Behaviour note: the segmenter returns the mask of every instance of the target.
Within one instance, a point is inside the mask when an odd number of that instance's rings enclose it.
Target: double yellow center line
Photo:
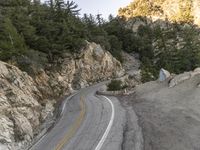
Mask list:
[[[57,145],[55,149],[56,150],[61,150],[65,144],[69,142],[69,140],[73,137],[83,121],[86,111],[84,100],[82,96],[81,95],[80,102],[80,108],[81,110],[79,115],[69,130],[70,131],[65,134],[65,135]]]

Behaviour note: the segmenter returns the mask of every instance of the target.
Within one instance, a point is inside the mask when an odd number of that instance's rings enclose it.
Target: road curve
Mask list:
[[[31,150],[121,150],[121,146],[123,142],[123,135],[125,112],[116,98],[112,97],[99,96],[95,96],[95,91],[103,85],[98,83],[97,85],[86,88],[81,90],[75,95],[71,98],[63,105],[62,114],[58,122],[50,132],[48,133],[31,148]]]
[[[115,115],[115,109],[113,103],[110,99],[105,96],[104,95],[105,100],[106,98],[110,104],[112,109],[112,113],[111,118],[106,130],[98,144],[95,149],[95,150],[99,150],[103,147],[102,146],[106,139],[108,135],[113,124],[114,119]]]

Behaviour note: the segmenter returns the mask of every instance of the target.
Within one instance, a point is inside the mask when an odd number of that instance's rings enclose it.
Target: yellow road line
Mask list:
[[[81,111],[78,117],[75,121],[73,125],[71,127],[68,133],[66,133],[62,140],[58,143],[55,149],[56,150],[61,150],[66,143],[73,137],[77,130],[80,126],[83,121],[85,114],[86,111],[85,104],[82,96],[80,99],[80,105]]]

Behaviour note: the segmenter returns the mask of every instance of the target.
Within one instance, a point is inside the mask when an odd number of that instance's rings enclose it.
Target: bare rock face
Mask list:
[[[44,109],[42,110],[41,115],[42,119],[45,120],[49,115],[53,115],[54,107],[52,102],[51,101],[47,101]]]
[[[100,45],[98,45],[94,43],[88,43],[87,47],[84,49],[80,57],[83,58],[76,61],[76,65],[77,69],[74,80],[78,80],[80,86],[83,85],[84,85],[84,83],[90,84],[98,81],[105,80],[112,77],[118,77],[123,75],[124,74],[124,70],[123,70],[121,65],[119,61],[118,61],[108,52],[103,50]]]
[[[200,10],[200,0],[194,0],[193,3],[193,9],[192,13],[194,17],[194,23],[200,26],[200,14],[199,16]]]
[[[133,2],[128,6],[120,9],[118,15],[127,19],[128,20],[137,17],[146,17],[152,21],[152,22],[156,22],[159,23],[159,20],[165,21],[176,22],[182,22],[193,23],[199,26],[200,24],[200,19],[199,15],[200,9],[200,1],[198,0],[184,0],[180,1],[176,0],[156,0],[152,1],[146,0],[136,0]],[[137,30],[137,26],[142,25],[147,23],[146,21],[138,20],[133,19],[135,23],[134,23],[133,27],[134,31]],[[160,23],[161,27],[162,22],[160,22],[161,24]]]
[[[9,148],[14,150],[19,149],[24,144],[29,143],[38,132],[39,127],[44,120],[50,115],[53,115],[55,99],[56,99],[64,95],[70,94],[74,89],[78,89],[99,81],[106,80],[113,77],[118,77],[124,74],[124,71],[120,62],[115,59],[110,53],[102,49],[101,46],[94,43],[88,43],[84,50],[77,56],[72,56],[70,55],[62,60],[61,63],[56,70],[51,70],[45,71],[41,69],[33,78],[29,76],[26,72],[23,72],[16,67],[0,61],[0,131],[0,149],[3,147],[4,150]]]
[[[26,118],[23,114],[19,113],[15,108],[11,113],[11,116],[14,123],[15,139],[18,140],[22,140],[31,141],[31,138],[33,138],[33,129],[31,124],[28,119],[29,118]]]
[[[33,136],[33,128],[36,128],[39,124],[40,115],[39,113],[41,106],[38,101],[42,98],[40,91],[36,88],[36,84],[34,83],[33,79],[24,72],[21,71],[17,68],[13,66],[7,64],[3,62],[0,62],[0,111],[1,109],[0,116],[0,123],[1,129],[0,135],[2,144],[10,144],[18,141],[15,139],[30,141]]]
[[[69,93],[73,91],[73,89],[77,89],[82,88],[96,82],[109,79],[109,78],[122,76],[124,73],[124,71],[120,62],[113,57],[108,51],[103,50],[101,46],[95,43],[89,43],[88,41],[87,45],[78,56],[74,57],[64,58],[63,63],[62,62],[60,71],[55,73],[51,76],[51,86],[55,88],[52,89],[59,91],[56,93],[62,93],[61,89]]]
[[[0,118],[1,118],[0,121],[1,126],[0,127],[0,134],[1,132],[0,137],[0,141],[3,145],[3,143],[8,143],[12,142],[13,138],[14,132],[13,128],[14,126],[13,122],[7,117],[5,115],[1,115]]]

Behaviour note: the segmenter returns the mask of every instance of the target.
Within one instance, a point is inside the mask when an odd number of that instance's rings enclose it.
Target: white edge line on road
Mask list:
[[[66,105],[66,102],[67,104],[69,100],[77,94],[77,92],[74,93],[68,97],[67,97],[65,101],[64,99],[64,103],[62,107],[61,116],[63,115]]]
[[[103,135],[101,139],[95,149],[96,150],[100,150],[102,148],[103,144],[105,141],[110,131],[113,124],[114,119],[115,115],[115,111],[113,103],[110,99],[105,96],[102,96],[106,99],[107,99],[111,106],[112,110],[111,118],[106,130]]]

